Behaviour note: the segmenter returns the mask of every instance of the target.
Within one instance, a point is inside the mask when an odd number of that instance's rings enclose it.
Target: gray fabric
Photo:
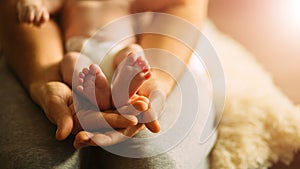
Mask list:
[[[149,158],[127,158],[118,156],[110,153],[99,148],[94,147],[90,147],[83,150],[85,156],[82,162],[84,163],[86,168],[93,169],[97,169],[101,168],[106,169],[176,169],[176,165],[175,161],[172,161],[169,156],[165,154],[156,156],[157,157]]]

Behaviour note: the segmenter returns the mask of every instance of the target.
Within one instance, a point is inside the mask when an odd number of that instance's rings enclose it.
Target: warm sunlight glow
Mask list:
[[[285,9],[285,13],[287,14],[286,18],[289,23],[293,24],[293,26],[296,26],[300,28],[300,0],[289,0],[285,1],[286,4]]]

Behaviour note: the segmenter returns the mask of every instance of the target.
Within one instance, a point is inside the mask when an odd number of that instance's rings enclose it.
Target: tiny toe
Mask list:
[[[145,71],[147,70],[140,72],[135,76],[133,81],[136,82],[136,81],[140,81],[140,83],[143,83],[143,81],[149,79],[151,76],[151,72],[149,70]]]
[[[77,87],[77,91],[82,93],[84,89],[85,88],[81,85],[80,85],[78,86]]]
[[[85,75],[89,74],[89,69],[88,68],[84,68],[82,71]]]
[[[142,60],[143,66],[144,67],[141,69],[145,70],[143,69],[149,70],[150,68],[150,66],[147,60],[144,59]]]
[[[148,71],[150,67],[148,64],[147,60],[146,60],[141,56],[139,56],[136,61],[135,64],[136,65],[141,69],[144,73]]]
[[[99,66],[95,64],[91,64],[89,68],[91,74],[95,75],[96,74],[100,72],[101,72],[101,70]]]
[[[84,79],[83,78],[79,78],[78,81],[79,84],[83,84],[84,83]]]
[[[79,75],[80,78],[85,78],[85,74],[82,72],[80,72]]]
[[[133,66],[135,63],[137,59],[137,56],[132,52],[130,52],[127,57],[126,62],[127,65],[129,65]]]

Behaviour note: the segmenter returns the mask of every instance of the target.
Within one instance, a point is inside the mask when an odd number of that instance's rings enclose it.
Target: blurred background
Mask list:
[[[225,33],[230,35],[235,39],[245,46],[248,50],[254,54],[267,71],[269,71],[273,77],[275,82],[288,97],[295,103],[300,104],[300,0],[210,0],[209,9],[209,16],[218,28]],[[300,169],[300,152],[298,155],[289,167],[282,164],[278,164],[271,169]]]
[[[220,30],[230,35],[241,43],[251,52],[252,52],[263,65],[273,76],[276,83],[294,102],[300,104],[300,0],[210,0],[209,11],[209,16],[215,23]]]

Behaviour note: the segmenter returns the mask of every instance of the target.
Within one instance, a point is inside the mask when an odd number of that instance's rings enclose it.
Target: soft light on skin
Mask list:
[[[290,24],[294,24],[290,26],[295,26],[300,29],[300,0],[288,0],[284,2],[286,3],[284,4],[286,4],[284,8],[285,9],[285,13],[287,14],[286,18],[289,23]]]

